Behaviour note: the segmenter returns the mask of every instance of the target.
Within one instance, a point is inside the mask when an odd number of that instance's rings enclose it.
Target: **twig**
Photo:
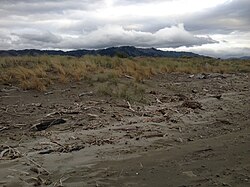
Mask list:
[[[22,117],[20,115],[8,112],[9,111],[5,111],[3,112],[9,115],[17,117]]]
[[[3,150],[0,155],[0,159],[3,158],[5,153],[11,150],[9,149],[11,148],[6,148],[8,149]]]
[[[1,98],[18,98],[22,96],[20,96],[1,96]]]
[[[143,169],[144,168],[142,163],[140,162],[141,169]]]
[[[30,158],[23,154],[24,157],[38,167],[45,171],[46,173],[51,174],[49,171],[36,162]]]
[[[18,115],[31,115],[31,113],[19,113],[14,109],[13,108],[14,113]]]
[[[155,97],[158,104],[159,103],[163,103],[158,99],[160,98]]]
[[[45,116],[48,117],[52,115],[58,114],[61,115],[61,113],[57,111],[50,113]]]
[[[0,130],[0,132],[6,129],[8,129],[8,127],[2,127]]]
[[[53,186],[55,187],[55,186],[59,187],[63,187],[63,182],[67,180],[69,177],[63,178],[65,177],[61,177],[58,182],[55,182]]]
[[[122,169],[119,175],[119,178],[121,176],[124,170],[125,169]]]
[[[136,79],[133,77],[125,74],[124,76],[129,79]]]
[[[128,100],[127,102],[128,106],[131,111],[135,112],[136,111],[132,108],[130,103],[129,102]]]
[[[86,96],[92,96],[93,94],[93,92],[91,91],[89,92],[85,92],[81,93],[78,95],[79,97]]]

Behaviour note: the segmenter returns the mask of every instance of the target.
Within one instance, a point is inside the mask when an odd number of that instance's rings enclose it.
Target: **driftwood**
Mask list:
[[[40,123],[34,126],[31,127],[33,128],[31,129],[36,128],[37,131],[40,131],[45,130],[50,127],[54,125],[56,125],[61,124],[67,122],[63,119],[59,118],[60,119],[50,119]]]
[[[134,110],[129,102],[130,101],[127,101],[128,107],[131,111],[135,112],[135,110]]]
[[[221,94],[217,95],[212,95],[210,96],[219,100],[223,97],[222,96]]]
[[[6,127],[1,127],[0,130],[0,132],[10,128]]]
[[[91,91],[89,92],[85,92],[81,93],[78,95],[79,97],[86,96],[92,96],[93,94],[93,92]]]
[[[15,148],[13,148],[9,146],[8,146],[3,150],[1,151],[0,156],[0,160],[3,159],[7,159],[5,158],[9,159],[13,159],[21,157],[21,153]]]

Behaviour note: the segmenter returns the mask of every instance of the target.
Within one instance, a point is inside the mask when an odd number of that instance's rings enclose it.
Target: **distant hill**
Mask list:
[[[164,51],[153,48],[138,48],[131,46],[124,46],[120,47],[112,47],[104,49],[94,50],[84,50],[86,49],[69,51],[53,50],[38,50],[34,49],[16,50],[0,50],[0,56],[22,56],[29,55],[33,56],[42,55],[52,55],[71,56],[80,57],[86,55],[94,55],[109,56],[114,57],[112,56],[125,57],[172,57],[176,58],[181,57],[200,57],[202,56],[191,52],[182,52],[168,51]]]
[[[240,57],[240,59],[245,60],[250,60],[250,56],[242,56],[244,57]]]

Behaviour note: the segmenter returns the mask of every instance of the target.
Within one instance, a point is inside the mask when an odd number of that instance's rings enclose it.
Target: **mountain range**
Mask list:
[[[184,52],[168,51],[164,51],[153,48],[137,48],[133,46],[122,46],[120,47],[112,47],[103,49],[93,50],[87,50],[85,49],[68,51],[56,50],[38,50],[34,49],[16,50],[0,50],[0,56],[24,56],[29,55],[33,56],[44,55],[52,55],[69,56],[80,57],[86,55],[92,55],[109,56],[114,57],[112,56],[124,57],[122,58],[131,57],[171,57],[175,58],[182,57],[200,57],[202,56],[191,52]]]

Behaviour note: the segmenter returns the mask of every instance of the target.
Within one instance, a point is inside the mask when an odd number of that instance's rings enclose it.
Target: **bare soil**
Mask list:
[[[99,186],[214,186],[250,186],[250,88],[250,81],[249,74],[198,74],[194,75],[175,73],[170,74],[158,75],[149,80],[145,80],[143,85],[146,89],[143,103],[135,102],[100,95],[95,88],[84,81],[75,83],[60,85],[52,85],[46,92],[28,91],[23,91],[16,87],[9,85],[0,85],[0,186]],[[124,77],[127,82],[132,81]]]

